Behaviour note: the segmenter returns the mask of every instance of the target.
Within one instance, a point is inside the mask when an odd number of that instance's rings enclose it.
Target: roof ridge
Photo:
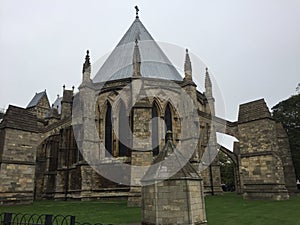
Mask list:
[[[140,41],[141,40],[150,40],[154,41],[154,39],[152,36],[143,24],[139,18],[136,18],[128,29],[123,36],[116,46],[116,47],[133,42],[135,42],[136,39]],[[145,32],[143,34],[143,36],[141,36],[141,32]]]

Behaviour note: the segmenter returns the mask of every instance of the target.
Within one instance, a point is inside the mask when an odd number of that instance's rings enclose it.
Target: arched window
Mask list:
[[[165,111],[165,117],[164,115],[166,127],[166,131],[170,130],[171,132],[172,130],[172,116],[170,103],[168,103]]]
[[[126,112],[126,108],[124,102],[122,101],[120,102],[119,115],[119,156],[130,156],[129,145],[130,147],[130,142],[129,136],[130,134],[129,119]]]
[[[112,155],[112,125],[111,110],[112,112],[111,106],[109,102],[107,102],[106,107],[105,124],[105,146],[106,150],[105,155],[107,157],[111,155]]]
[[[154,102],[152,106],[152,139],[152,143],[153,155],[158,155],[159,151],[159,130],[158,111],[158,107],[156,103]]]

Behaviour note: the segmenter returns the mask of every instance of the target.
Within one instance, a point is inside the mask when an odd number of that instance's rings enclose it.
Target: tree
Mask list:
[[[273,112],[273,118],[277,121],[281,122],[286,130],[288,135],[290,144],[292,157],[294,165],[297,178],[298,179],[300,179],[300,119],[299,115],[300,109],[300,94],[296,94],[298,95],[294,95],[289,98],[285,100],[280,102],[272,108]]]
[[[221,180],[222,184],[225,184],[228,190],[232,190],[233,189],[235,184],[234,171],[234,165],[232,161],[227,155],[220,151],[218,152],[220,166]]]

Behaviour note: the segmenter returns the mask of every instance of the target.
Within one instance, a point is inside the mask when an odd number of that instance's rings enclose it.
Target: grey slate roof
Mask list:
[[[134,50],[135,40],[138,40],[138,44],[140,52],[141,58],[141,73],[142,77],[160,78],[170,80],[176,80],[181,81],[182,77],[156,42],[147,30],[142,23],[139,18],[136,18],[128,30],[122,38],[116,47],[112,52],[99,70],[96,74],[93,80],[94,83],[125,78],[132,77],[133,71],[133,54]]]
[[[30,101],[26,108],[28,108],[35,107],[39,102],[44,95],[46,95],[47,97],[46,91],[45,89],[45,91],[38,93],[37,92],[31,101]]]
[[[33,132],[38,132],[37,119],[35,115],[31,113],[27,110],[22,108],[10,105],[9,106],[6,112],[0,125],[0,128],[9,128],[16,129]]]
[[[59,97],[59,95],[52,105],[52,108],[56,108],[59,114],[61,114],[61,105],[62,97]]]
[[[144,41],[149,40],[154,41],[153,37],[151,35],[147,30],[140,20],[139,18],[136,18],[130,27],[117,45],[117,47],[133,42],[135,42],[136,38],[139,41]]]

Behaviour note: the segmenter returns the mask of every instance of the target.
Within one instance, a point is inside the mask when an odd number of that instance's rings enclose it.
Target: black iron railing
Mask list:
[[[11,213],[4,213],[0,214],[0,225],[105,225],[101,223],[92,224],[90,223],[80,223],[75,221],[75,216],[67,215],[68,216],[58,215],[44,214],[40,215],[36,214],[31,214]],[[110,225],[114,225],[112,224],[107,224]]]

